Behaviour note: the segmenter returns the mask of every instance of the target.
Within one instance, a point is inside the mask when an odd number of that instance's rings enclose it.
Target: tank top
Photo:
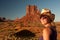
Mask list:
[[[52,28],[54,27],[50,27],[52,33],[50,35],[50,40],[57,40],[57,31]],[[39,39],[39,40],[43,40],[43,36],[42,35]]]
[[[50,36],[50,40],[57,40],[57,31],[52,28],[54,27],[50,27],[50,28],[52,32]]]

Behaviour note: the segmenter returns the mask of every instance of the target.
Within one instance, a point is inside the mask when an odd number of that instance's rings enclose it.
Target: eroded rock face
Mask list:
[[[16,21],[22,21],[26,23],[26,22],[30,20],[31,21],[39,21],[40,17],[40,10],[37,9],[37,6],[33,5],[28,5],[26,8],[26,15],[21,18],[22,19],[16,18],[15,22]]]
[[[20,23],[19,26],[16,26],[16,28],[15,29],[17,29],[17,31],[16,34],[19,34],[20,33],[20,31],[25,30],[25,29],[27,30],[34,33],[35,34],[35,36],[38,36],[39,37],[41,34],[40,32],[41,32],[41,29],[40,29],[40,10],[37,9],[37,6],[34,5],[29,5],[26,7],[26,15],[21,18],[21,19],[18,19],[18,18],[14,21],[14,23],[19,22]],[[18,32],[19,32],[19,33]]]

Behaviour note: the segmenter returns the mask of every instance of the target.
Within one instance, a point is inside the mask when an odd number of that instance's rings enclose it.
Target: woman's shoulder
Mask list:
[[[47,27],[42,30],[44,31],[50,31],[50,28]]]
[[[44,28],[43,31],[43,33],[51,33],[51,29],[49,28]]]

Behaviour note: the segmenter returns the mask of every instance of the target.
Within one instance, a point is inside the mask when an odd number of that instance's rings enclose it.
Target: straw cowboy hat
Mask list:
[[[50,12],[52,11],[46,8],[45,8],[43,9],[42,9],[40,17],[43,15],[49,16],[52,22],[53,20],[54,22],[55,16],[53,13]]]

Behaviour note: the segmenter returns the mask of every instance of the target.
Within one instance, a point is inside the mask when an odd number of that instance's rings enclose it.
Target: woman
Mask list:
[[[42,13],[40,17],[40,22],[44,25],[43,34],[42,36],[44,37],[40,39],[42,40],[57,40],[57,36],[56,27],[53,25],[52,24],[53,20],[54,22],[55,15],[51,13],[52,12],[48,9],[42,9],[42,12],[40,13]]]

